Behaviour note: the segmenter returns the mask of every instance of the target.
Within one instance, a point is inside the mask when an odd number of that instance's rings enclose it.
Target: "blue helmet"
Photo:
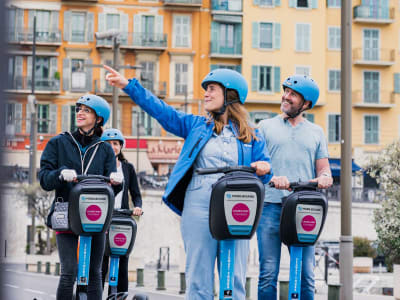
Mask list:
[[[285,80],[282,85],[284,90],[286,87],[293,90],[302,95],[305,101],[311,101],[311,109],[315,106],[319,97],[319,90],[318,86],[314,80],[310,77],[305,75],[292,75]]]
[[[103,118],[103,122],[99,124],[102,126],[108,121],[110,114],[110,107],[106,100],[96,95],[91,94],[87,94],[82,96],[81,96],[76,103],[76,106],[84,105],[94,110],[97,116]]]
[[[120,130],[112,128],[104,130],[104,131],[101,137],[101,138],[102,141],[106,141],[117,140],[121,142],[123,147],[125,143],[125,140]]]
[[[220,84],[227,89],[233,89],[238,93],[240,102],[244,105],[247,95],[248,91],[248,87],[247,83],[245,79],[241,74],[236,71],[228,69],[217,69],[210,72],[203,80],[201,84],[204,90],[206,90],[209,83],[215,82]]]

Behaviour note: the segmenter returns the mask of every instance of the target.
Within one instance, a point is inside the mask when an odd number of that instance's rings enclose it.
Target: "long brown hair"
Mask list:
[[[247,111],[244,107],[240,102],[234,102],[239,100],[238,93],[234,90],[228,89],[226,93],[227,103],[233,102],[235,103],[228,104],[226,108],[226,112],[228,115],[228,120],[230,120],[237,126],[238,134],[237,138],[245,143],[250,143],[253,139],[258,140],[258,139],[255,133],[255,129],[249,125],[249,119]],[[214,121],[214,130],[217,134],[221,133],[225,124],[222,120],[221,116],[213,112],[210,112],[210,117],[209,122]],[[225,88],[220,85],[223,89]]]

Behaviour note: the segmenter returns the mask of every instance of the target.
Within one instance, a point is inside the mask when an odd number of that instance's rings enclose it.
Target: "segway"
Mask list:
[[[114,194],[113,190],[109,184],[111,178],[99,175],[77,175],[78,183],[70,190],[68,211],[69,219],[69,225],[74,234],[79,235],[79,253],[77,283],[77,289],[76,298],[80,300],[87,300],[87,288],[89,281],[90,255],[91,251],[91,244],[92,236],[98,234],[103,234],[108,228],[111,221],[112,208],[114,207]]]
[[[235,248],[235,240],[242,239],[251,239],[259,222],[263,206],[264,198],[264,186],[260,179],[254,175],[255,169],[250,167],[242,166],[234,167],[210,168],[200,168],[195,171],[198,174],[207,174],[224,173],[224,175],[213,184],[210,202],[209,215],[209,225],[211,234],[213,238],[219,241],[219,260],[220,280],[219,299],[229,300],[233,299],[233,295]]]
[[[288,299],[300,300],[301,292],[301,281],[302,259],[303,247],[315,245],[322,231],[326,218],[328,207],[328,203],[325,195],[317,191],[318,182],[291,182],[290,187],[294,192],[287,197],[282,198],[282,208],[280,220],[280,237],[282,242],[290,248],[290,261],[289,290]],[[274,188],[274,184],[270,181],[269,185]]]

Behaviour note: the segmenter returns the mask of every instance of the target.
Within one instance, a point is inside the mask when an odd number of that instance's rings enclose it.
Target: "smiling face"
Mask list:
[[[220,110],[224,103],[224,92],[223,87],[216,83],[211,83],[207,85],[207,88],[204,95],[204,107],[207,112],[218,111]]]
[[[89,131],[91,129],[95,126],[96,119],[96,115],[94,111],[90,108],[82,104],[76,107],[76,121],[77,127],[85,131]]]
[[[121,152],[122,145],[121,144],[119,140],[109,140],[111,141],[107,141],[111,146],[116,156]]]
[[[285,86],[284,92],[282,96],[281,107],[281,111],[286,114],[289,115],[297,113],[301,108],[305,109],[309,105],[309,101],[304,101],[302,96],[298,93],[290,88],[286,87]]]

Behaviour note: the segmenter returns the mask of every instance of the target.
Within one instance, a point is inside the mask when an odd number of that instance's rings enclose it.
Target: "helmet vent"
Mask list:
[[[294,81],[294,84],[297,84],[297,81]]]

